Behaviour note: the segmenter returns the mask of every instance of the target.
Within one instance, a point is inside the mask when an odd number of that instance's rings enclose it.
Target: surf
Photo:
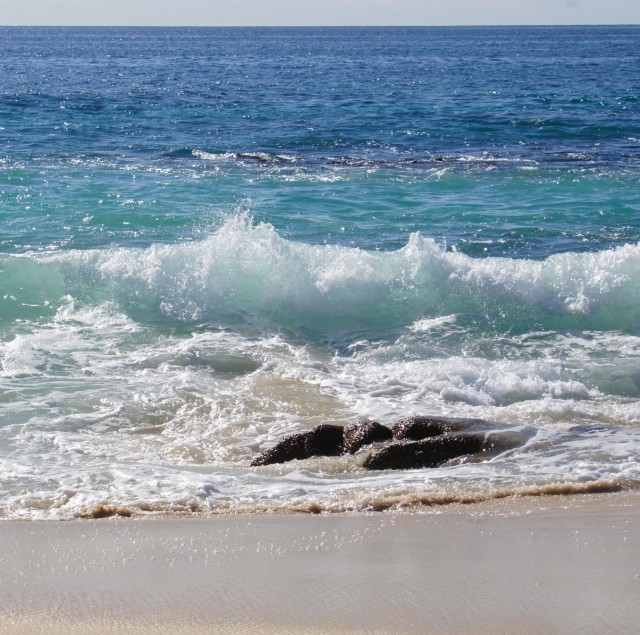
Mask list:
[[[473,258],[437,244],[434,240],[415,232],[401,249],[383,252],[339,245],[312,245],[284,239],[270,223],[256,223],[248,214],[230,216],[220,227],[202,240],[175,244],[155,244],[145,248],[117,248],[0,256],[0,318],[3,322],[51,317],[69,296],[90,306],[113,301],[128,315],[142,322],[165,321],[179,324],[206,323],[217,326],[260,324],[306,334],[313,340],[372,336],[434,318],[452,315],[477,316],[484,328],[522,334],[534,330],[613,330],[637,334],[640,321],[640,248],[636,243],[598,252],[555,254],[542,261],[501,257]]]

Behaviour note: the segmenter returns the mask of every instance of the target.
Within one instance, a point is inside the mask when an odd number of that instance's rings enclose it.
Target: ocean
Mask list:
[[[63,519],[105,512],[118,514],[361,511],[475,501],[512,496],[639,489],[640,469],[640,27],[363,28],[0,28],[0,518]],[[478,419],[485,434],[508,436],[512,445],[481,460],[455,460],[433,469],[366,470],[362,453],[250,468],[257,454],[285,437],[324,423],[346,425],[368,417],[386,425],[412,415]]]

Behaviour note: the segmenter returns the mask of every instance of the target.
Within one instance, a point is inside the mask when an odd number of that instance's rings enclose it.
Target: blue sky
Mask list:
[[[492,24],[640,24],[640,0],[0,0],[0,24],[7,25],[212,25],[469,25]]]

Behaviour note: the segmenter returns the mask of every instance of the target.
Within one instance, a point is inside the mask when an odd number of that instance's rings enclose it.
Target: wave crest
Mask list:
[[[502,258],[479,259],[443,249],[430,239],[414,233],[403,248],[386,253],[336,245],[310,245],[286,240],[268,223],[255,223],[246,214],[229,218],[218,230],[200,242],[132,248],[2,257],[0,264],[4,272],[0,299],[3,316],[13,318],[54,305],[68,295],[91,302],[117,301],[128,314],[144,320],[206,321],[219,325],[261,322],[320,337],[339,337],[411,326],[419,320],[455,315],[474,315],[491,327],[520,333],[533,329],[579,329],[636,331],[640,322],[640,247],[634,244],[596,253],[554,255],[543,261]]]

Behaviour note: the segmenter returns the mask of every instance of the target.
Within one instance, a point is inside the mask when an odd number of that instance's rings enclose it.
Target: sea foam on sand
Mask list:
[[[640,533],[636,530],[640,516],[640,497],[635,494],[510,499],[472,505],[430,509],[413,514],[251,515],[197,518],[114,519],[59,522],[3,522],[0,526],[0,629],[1,633],[208,633],[212,632],[281,633],[634,633],[640,618]]]

